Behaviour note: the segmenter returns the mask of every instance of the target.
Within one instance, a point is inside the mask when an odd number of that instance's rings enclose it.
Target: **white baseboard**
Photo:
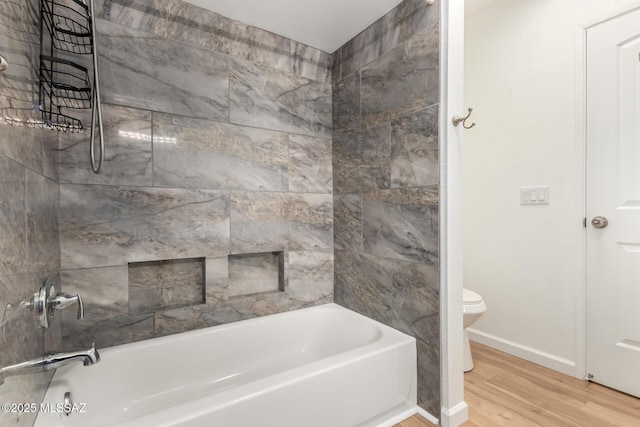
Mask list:
[[[443,427],[457,427],[459,426],[468,420],[468,405],[464,402],[462,402],[452,408],[442,408],[441,420]]]
[[[396,415],[382,423],[376,425],[376,427],[392,427],[401,422],[409,418],[418,413],[418,407],[416,406],[399,413],[401,414]]]
[[[419,407],[417,407],[417,413],[427,420],[428,421],[432,423],[432,424],[439,425],[439,419],[423,409]]]
[[[471,328],[467,328],[470,340],[480,343],[504,352],[529,361],[573,377],[576,375],[576,369],[575,362],[526,346]]]
[[[392,427],[401,422],[411,417],[416,414],[418,414],[433,424],[438,425],[440,421],[435,417],[429,413],[418,406],[412,408],[402,412],[380,424],[377,424],[376,427]]]

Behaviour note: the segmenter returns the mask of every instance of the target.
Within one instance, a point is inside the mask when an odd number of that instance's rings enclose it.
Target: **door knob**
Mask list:
[[[599,229],[603,229],[607,227],[608,225],[608,221],[606,217],[601,216],[597,216],[593,218],[591,222],[594,227]]]

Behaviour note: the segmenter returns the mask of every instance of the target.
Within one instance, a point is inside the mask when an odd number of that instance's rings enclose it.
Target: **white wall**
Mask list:
[[[488,306],[488,312],[474,327],[478,339],[526,357],[541,352],[548,365],[571,374],[576,356],[576,298],[579,240],[583,211],[578,207],[580,185],[577,159],[581,149],[576,137],[576,28],[634,0],[466,0],[474,3],[473,11],[467,13],[465,31],[465,103],[474,108],[473,119],[478,125],[464,135],[464,285],[482,295]],[[549,185],[551,203],[547,206],[519,206],[519,187]],[[487,4],[478,8],[478,2]]]

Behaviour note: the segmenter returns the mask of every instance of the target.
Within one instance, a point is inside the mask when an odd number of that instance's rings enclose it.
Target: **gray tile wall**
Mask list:
[[[0,75],[0,313],[6,310],[6,323],[0,326],[0,367],[41,357],[47,347],[54,347],[59,339],[59,323],[46,332],[35,327],[31,313],[14,309],[22,301],[29,300],[39,288],[42,281],[49,279],[58,282],[60,259],[58,232],[58,185],[57,146],[58,136],[56,132],[8,124],[38,119],[33,110],[34,100],[37,100],[37,57],[39,47],[37,11],[29,1],[19,0],[0,1],[0,52],[10,64],[9,69]],[[0,388],[0,403],[40,403],[52,375],[41,372],[8,378]],[[35,419],[35,413],[0,413],[0,426],[31,426]]]
[[[64,291],[85,296],[87,317],[84,322],[76,322],[71,313],[64,313],[62,331],[65,348],[75,348],[95,342],[98,348],[333,301],[332,94],[329,54],[176,0],[105,0],[99,3],[97,20],[107,153],[103,175],[92,174],[87,159],[87,134],[66,136],[60,140],[60,228],[61,280]],[[204,259],[204,303],[196,297],[197,268],[188,271],[152,268],[132,274],[128,264],[188,258]],[[255,265],[243,270],[237,255],[283,252],[281,267]],[[179,284],[165,291],[171,279],[184,284],[183,295]]]
[[[38,356],[46,349],[75,349],[95,341],[100,348],[332,301],[339,303],[418,337],[419,405],[435,414],[439,412],[438,261],[438,4],[427,8],[423,0],[407,0],[332,55],[176,0],[99,0],[98,20],[107,145],[104,174],[95,176],[88,167],[86,135],[55,134],[0,124],[0,248],[0,304],[13,303],[30,297],[44,277],[54,278],[69,293],[82,293],[87,310],[84,322],[75,321],[75,313],[62,312],[62,321],[45,334],[34,330],[30,318],[19,317],[1,333],[2,364]],[[12,72],[0,75],[0,117],[31,118],[34,93],[33,57],[38,51],[33,8],[18,0],[0,3],[0,45],[12,64]],[[205,303],[176,308],[170,296],[161,309],[131,311],[128,263],[189,258],[204,258],[204,277],[196,278],[195,269],[184,275],[204,282]],[[246,281],[256,272],[237,272],[236,255],[278,252],[284,291],[254,286]],[[38,402],[50,377],[35,375],[13,378],[0,388],[0,401]],[[32,426],[34,417],[0,414],[0,425]],[[270,281],[276,277],[271,264],[264,269]]]
[[[429,7],[424,0],[407,0],[346,44],[332,55],[333,105],[334,244],[335,252],[335,302],[415,336],[418,343],[418,404],[432,414],[439,414],[439,215],[438,129],[439,91],[439,1]]]

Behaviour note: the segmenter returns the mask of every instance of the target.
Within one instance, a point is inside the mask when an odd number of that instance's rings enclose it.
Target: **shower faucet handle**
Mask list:
[[[78,321],[84,318],[84,307],[82,298],[80,294],[73,296],[69,294],[60,292],[55,295],[54,297],[49,299],[49,304],[52,309],[61,310],[66,308],[74,303],[78,305],[77,317]]]
[[[32,302],[31,307],[33,307],[36,325],[41,328],[46,329],[50,327],[52,323],[55,311],[64,309],[73,304],[78,304],[77,319],[83,319],[84,315],[84,306],[82,298],[80,294],[74,296],[66,293],[57,293],[55,287],[48,279],[42,286],[39,291],[35,293]]]

